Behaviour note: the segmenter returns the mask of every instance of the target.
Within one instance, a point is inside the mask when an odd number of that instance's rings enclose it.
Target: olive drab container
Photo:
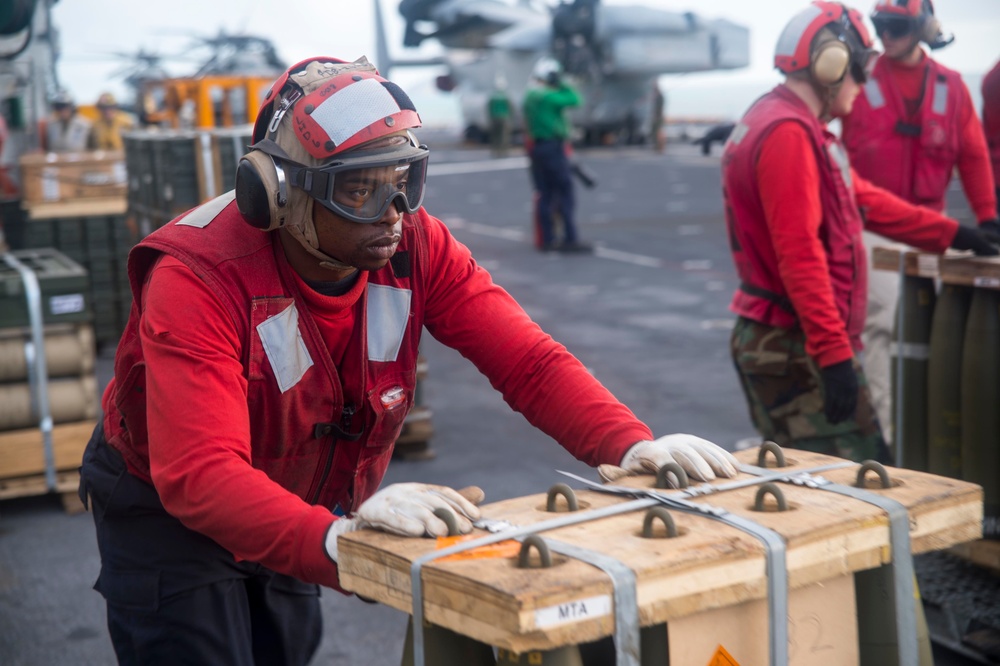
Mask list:
[[[429,666],[493,666],[497,664],[492,647],[443,627],[436,626],[424,622],[424,651],[425,663]],[[400,666],[414,666],[413,637],[414,625],[412,615],[408,621],[406,637]]]
[[[928,346],[930,339],[936,296],[935,282],[932,278],[907,275],[903,279],[900,306],[902,310],[898,313],[891,346],[891,361],[890,365],[893,401],[893,440],[902,467],[919,471],[927,471],[928,457],[928,445],[926,425],[928,406]]]
[[[899,663],[899,655],[895,605],[893,601],[893,572],[891,564],[857,572],[854,576],[858,618],[859,666],[883,666]],[[917,591],[918,601],[915,605],[919,663],[913,666],[934,666],[930,637],[922,603],[919,603],[919,591]]]
[[[1000,328],[1000,291],[989,288],[975,288],[966,325],[961,371],[961,457],[962,479],[982,485],[984,492],[984,509],[983,538],[1000,539],[1000,442],[997,437],[1000,432]]]
[[[930,340],[927,379],[928,390],[927,407],[928,472],[953,478],[961,478],[962,471],[961,454],[961,381],[962,355],[968,314],[972,296],[972,288],[959,285],[943,284],[938,295],[933,317]]]

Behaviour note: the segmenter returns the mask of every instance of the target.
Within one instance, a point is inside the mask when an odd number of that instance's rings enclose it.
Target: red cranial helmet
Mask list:
[[[936,17],[932,0],[877,0],[871,15],[872,21],[880,38],[902,39],[907,36],[912,36],[914,45],[919,41],[924,41],[932,49],[940,48],[954,41],[953,35],[947,38],[943,36],[940,23]]]
[[[782,32],[776,46],[774,63],[776,68],[786,74],[807,70],[815,84],[824,87],[838,86],[849,72],[858,82],[865,82],[876,55],[871,36],[860,13],[839,3],[818,0],[791,18]],[[830,39],[817,39],[825,28]]]
[[[381,77],[375,67],[364,57],[352,62],[329,58],[313,58],[293,65],[276,81],[266,95],[255,122],[250,152],[241,159],[236,178],[236,199],[240,211],[249,224],[268,231],[283,227],[312,254],[335,267],[339,262],[321,252],[313,218],[314,203],[318,203],[343,218],[366,225],[381,220],[391,206],[413,214],[419,207],[422,200],[428,150],[417,142],[411,130],[422,124],[411,100],[398,85]],[[364,188],[346,185],[362,179],[369,184]]]

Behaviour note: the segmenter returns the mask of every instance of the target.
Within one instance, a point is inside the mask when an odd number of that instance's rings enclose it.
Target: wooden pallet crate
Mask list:
[[[766,622],[766,550],[758,539],[744,531],[697,514],[671,511],[680,536],[671,540],[642,538],[643,510],[546,531],[542,537],[601,552],[626,564],[635,573],[640,622],[645,627],[662,624],[709,641],[732,640],[749,613],[759,622]],[[587,642],[612,634],[614,621],[609,608],[573,617],[572,621],[548,622],[553,613],[610,598],[613,588],[610,578],[593,565],[554,554],[552,568],[520,569],[509,558],[431,561],[422,568],[424,617],[427,621],[497,647],[522,652]],[[781,484],[790,511],[754,511],[755,486],[727,490],[691,501],[716,506],[775,530],[786,541],[790,613],[813,617],[829,630],[840,626],[835,642],[848,644],[842,658],[824,657],[822,664],[855,663],[857,645],[852,574],[891,562],[889,517],[874,505],[823,490]],[[891,469],[892,487],[872,491],[896,500],[908,508],[912,553],[942,549],[981,537],[982,489],[974,484],[904,469]],[[410,564],[437,547],[433,540],[403,538],[369,529],[344,535],[339,543],[340,584],[346,589],[406,612],[412,612]],[[546,494],[500,501],[482,507],[483,516],[523,526],[549,521],[554,515],[546,510]],[[794,450],[782,471],[795,472],[845,460]],[[593,510],[628,501],[620,497],[589,490],[576,491],[581,510]],[[860,466],[851,463],[847,468],[822,473],[830,481],[853,486]],[[652,476],[623,479],[617,485],[652,486]],[[744,463],[756,462],[756,448],[736,454]],[[709,663],[711,653],[677,663]],[[802,653],[793,663],[820,663]]]

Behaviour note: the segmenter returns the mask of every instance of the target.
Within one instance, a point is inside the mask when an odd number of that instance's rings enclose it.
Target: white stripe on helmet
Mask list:
[[[820,8],[815,6],[809,6],[794,16],[784,29],[779,38],[776,48],[776,56],[793,56],[801,39],[809,25],[824,11]],[[802,63],[804,67],[809,63]]]
[[[400,111],[398,103],[379,81],[372,79],[365,79],[344,87],[316,107],[310,117],[320,126],[334,143],[339,146],[356,134],[373,123]]]

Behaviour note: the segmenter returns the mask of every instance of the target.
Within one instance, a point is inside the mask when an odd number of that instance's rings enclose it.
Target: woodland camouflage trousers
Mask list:
[[[768,326],[739,316],[734,327],[731,342],[732,357],[745,394],[753,423],[763,439],[775,441],[779,446],[802,449],[859,461],[871,459],[890,464],[891,458],[880,428],[862,366],[856,358],[852,361],[859,383],[858,405],[853,418],[834,424],[828,422],[823,413],[823,397],[818,367],[805,350],[805,338],[800,328],[785,329]]]

